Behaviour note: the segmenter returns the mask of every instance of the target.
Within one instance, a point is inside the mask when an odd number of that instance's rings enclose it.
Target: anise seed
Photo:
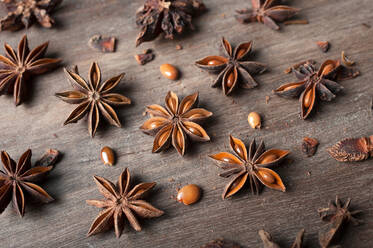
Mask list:
[[[227,82],[226,84],[228,88],[231,88],[233,84],[235,79],[234,74],[233,70],[232,73],[231,71],[227,78]]]
[[[260,115],[256,112],[251,112],[250,114],[249,112],[248,118],[248,122],[251,127],[251,128],[256,129],[258,128],[259,130],[261,127],[261,119]]]
[[[272,184],[277,180],[269,173],[265,171],[259,171],[259,173],[267,183]]]
[[[196,203],[200,198],[201,194],[201,190],[197,185],[193,184],[189,184],[181,188],[178,192],[177,196],[177,200],[185,205],[188,205]]]
[[[110,147],[106,146],[102,148],[101,153],[101,159],[105,165],[108,165],[113,166],[113,165],[115,162],[115,158],[113,150]]]
[[[177,80],[179,76],[179,72],[177,68],[170,64],[163,64],[160,66],[160,70],[163,76],[171,80]]]
[[[220,65],[224,63],[225,62],[215,59],[210,60],[207,64],[207,65],[214,66]]]
[[[311,104],[312,100],[312,90],[309,90],[306,94],[304,98],[304,106],[305,108],[309,108]]]

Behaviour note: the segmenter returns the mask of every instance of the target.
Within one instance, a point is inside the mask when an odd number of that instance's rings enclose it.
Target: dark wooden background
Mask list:
[[[370,109],[373,92],[372,86],[373,30],[373,5],[371,0],[308,0],[290,1],[292,6],[302,8],[300,19],[308,19],[311,24],[283,26],[280,32],[273,31],[260,24],[240,25],[234,18],[234,10],[250,6],[248,0],[204,0],[209,12],[194,21],[196,32],[172,41],[159,39],[135,49],[135,38],[138,32],[135,22],[135,12],[142,4],[142,0],[66,0],[54,15],[57,27],[46,31],[35,25],[28,30],[0,33],[1,45],[6,41],[15,47],[24,34],[28,34],[30,46],[34,47],[47,40],[51,41],[48,55],[62,57],[65,66],[78,65],[81,73],[85,76],[92,61],[98,61],[105,79],[124,71],[127,75],[117,90],[132,99],[133,105],[117,109],[124,128],[102,125],[94,139],[89,138],[86,120],[66,126],[61,125],[74,107],[57,99],[53,94],[70,88],[61,67],[53,72],[36,78],[32,84],[27,102],[16,108],[11,96],[0,96],[0,149],[8,151],[15,160],[28,148],[33,148],[34,161],[49,147],[59,149],[64,155],[43,185],[57,201],[46,205],[35,204],[27,205],[25,218],[18,217],[11,206],[1,215],[0,236],[2,247],[197,247],[210,240],[221,237],[234,240],[246,247],[262,247],[257,231],[263,228],[271,233],[283,247],[289,247],[300,228],[306,228],[305,240],[308,247],[318,247],[317,232],[322,223],[317,214],[317,208],[324,206],[338,194],[343,199],[352,197],[352,208],[364,210],[365,225],[348,229],[342,243],[343,247],[373,247],[373,160],[358,163],[338,163],[329,156],[326,149],[342,138],[373,135],[373,117]],[[150,202],[165,211],[165,215],[157,219],[141,221],[144,230],[138,234],[127,226],[121,238],[116,240],[113,230],[87,239],[86,234],[99,209],[86,205],[84,200],[101,198],[91,176],[99,175],[115,181],[125,167],[129,167],[136,181],[154,181],[158,183]],[[277,169],[287,187],[286,193],[265,189],[260,196],[252,196],[247,188],[236,197],[223,201],[220,194],[228,180],[218,176],[219,170],[206,155],[228,150],[229,133],[243,139],[247,145],[252,138],[263,139],[267,147],[291,150],[291,163],[287,162]],[[213,112],[215,116],[204,125],[212,138],[210,143],[196,143],[183,159],[173,150],[159,154],[151,154],[153,138],[142,133],[138,128],[147,119],[143,115],[145,105],[156,103],[163,104],[164,97],[170,89],[181,97],[199,90],[201,106]],[[298,116],[298,102],[273,96],[272,90],[285,82],[294,80],[293,75],[283,74],[283,70],[294,63],[307,59],[323,60],[339,58],[342,49],[354,60],[361,71],[361,77],[341,82],[345,89],[333,102],[319,105],[316,115],[304,122]],[[203,56],[218,54],[220,36],[224,36],[234,44],[254,39],[254,59],[269,64],[270,71],[256,78],[260,86],[253,90],[240,92],[231,97],[223,96],[221,90],[210,88],[213,77],[195,67],[193,62]],[[179,186],[193,182],[203,187],[203,197],[199,203],[192,206],[181,205],[173,199]],[[115,35],[118,39],[117,52],[108,54],[92,51],[86,43],[94,34]],[[182,78],[174,83],[160,76],[159,66],[164,63],[172,63],[182,70]],[[301,140],[306,136],[317,138],[321,142],[315,157],[307,158],[300,151]],[[99,150],[106,145],[113,147],[117,153],[118,161],[115,167],[104,166],[99,159]],[[146,48],[153,48],[157,58],[145,66],[139,66],[133,58],[134,54],[141,52]],[[248,127],[247,114],[252,111],[258,111],[264,118],[264,129],[254,130]],[[326,54],[321,53],[314,42],[326,40],[331,41],[331,50]],[[185,49],[178,51],[175,47],[179,43]],[[270,95],[269,103],[264,99]]]

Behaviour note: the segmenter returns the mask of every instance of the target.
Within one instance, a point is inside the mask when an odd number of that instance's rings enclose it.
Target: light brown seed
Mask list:
[[[208,64],[208,65],[213,66],[215,66],[223,64],[225,62],[215,59],[213,59],[209,61]]]
[[[201,196],[201,188],[194,184],[190,184],[181,188],[178,192],[177,196],[177,200],[185,205],[188,205],[196,203],[200,198]]]
[[[231,88],[234,82],[234,73],[233,71],[231,72],[230,73],[227,78],[227,81],[226,86],[229,88]]]
[[[101,149],[101,159],[105,165],[108,165],[113,166],[113,165],[115,162],[115,158],[113,150],[110,147],[106,146]]]
[[[260,129],[261,127],[261,119],[260,115],[256,112],[251,112],[250,114],[249,112],[248,118],[248,122],[251,127],[252,128],[256,129],[256,128]]]
[[[305,108],[309,108],[311,104],[312,100],[311,98],[312,98],[311,96],[312,90],[309,90],[306,94],[304,98],[304,106]]]
[[[265,171],[259,171],[259,173],[265,181],[266,183],[273,184],[276,180],[274,176],[269,173]]]
[[[178,69],[174,66],[170,64],[162,64],[160,67],[160,71],[164,77],[165,77],[171,80],[177,80],[179,77],[179,73]]]

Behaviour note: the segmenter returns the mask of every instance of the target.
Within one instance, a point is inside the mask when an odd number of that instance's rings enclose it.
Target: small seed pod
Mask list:
[[[106,146],[102,148],[101,153],[101,159],[105,165],[108,165],[113,166],[113,165],[115,162],[115,158],[113,150],[109,147]]]
[[[251,128],[256,129],[260,129],[261,127],[261,119],[260,115],[256,112],[251,112],[250,114],[249,112],[248,118],[248,122],[251,127]]]
[[[190,184],[183,187],[178,191],[177,198],[178,201],[183,203],[184,205],[188,205],[196,203],[200,198],[201,194],[201,190],[197,185],[193,184]]]
[[[177,80],[179,77],[179,73],[178,69],[174,66],[170,64],[163,64],[160,66],[160,70],[163,76],[171,80]]]

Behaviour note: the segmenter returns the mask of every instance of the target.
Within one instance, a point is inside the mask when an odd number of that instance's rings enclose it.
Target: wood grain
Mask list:
[[[78,66],[82,75],[86,75],[91,62],[97,61],[101,67],[104,80],[121,72],[127,73],[118,90],[131,99],[134,104],[118,109],[119,117],[124,125],[120,128],[104,125],[100,127],[95,138],[91,139],[88,134],[86,120],[66,126],[61,125],[74,107],[57,99],[53,94],[70,88],[61,68],[51,73],[37,77],[32,83],[28,101],[16,109],[11,96],[0,96],[0,149],[8,151],[15,160],[28,148],[32,148],[35,160],[49,147],[59,149],[64,156],[43,186],[57,200],[49,205],[32,204],[27,206],[25,218],[19,218],[10,206],[1,216],[0,237],[2,247],[197,247],[213,239],[222,237],[234,240],[246,247],[262,247],[257,231],[263,228],[272,234],[281,245],[289,247],[301,227],[306,229],[305,241],[308,247],[318,247],[317,231],[322,224],[317,214],[318,207],[324,206],[338,194],[343,199],[352,196],[352,208],[363,209],[365,225],[348,229],[342,243],[343,247],[366,248],[373,246],[373,171],[372,160],[359,163],[338,163],[327,154],[326,149],[342,138],[372,135],[373,121],[370,105],[373,92],[372,84],[373,30],[362,23],[373,25],[373,6],[371,0],[308,0],[290,1],[292,6],[302,8],[299,18],[309,20],[310,24],[282,26],[281,32],[275,32],[260,24],[240,25],[234,18],[234,10],[250,6],[247,0],[204,0],[209,12],[194,20],[197,31],[172,41],[160,39],[135,48],[135,38],[138,32],[133,15],[143,0],[66,0],[54,15],[58,24],[56,28],[48,30],[36,26],[15,33],[0,32],[0,43],[9,42],[14,48],[24,34],[28,35],[31,48],[50,39],[48,54],[63,58],[65,67]],[[265,189],[260,196],[252,196],[248,190],[229,200],[221,201],[221,194],[228,179],[218,177],[219,170],[206,155],[228,149],[230,133],[248,143],[252,138],[263,139],[267,147],[291,150],[292,163],[285,163],[275,169],[281,176],[287,187],[286,193]],[[113,230],[87,239],[86,233],[99,210],[85,204],[85,199],[96,199],[101,197],[91,176],[99,175],[115,181],[125,167],[129,167],[136,181],[154,181],[158,183],[150,202],[167,213],[160,218],[142,221],[143,231],[137,234],[127,226],[121,238],[116,240]],[[212,138],[211,142],[194,144],[183,159],[173,150],[159,154],[151,154],[152,138],[144,134],[138,129],[146,118],[142,115],[145,105],[156,103],[163,104],[164,97],[170,89],[181,97],[199,90],[201,106],[213,112],[215,116],[204,125]],[[307,121],[300,120],[298,113],[298,102],[274,96],[272,90],[285,82],[295,80],[292,75],[283,74],[283,70],[293,64],[306,59],[314,59],[320,62],[328,58],[339,58],[342,49],[356,62],[362,74],[355,79],[341,82],[345,89],[333,102],[320,104],[315,115]],[[194,61],[208,55],[219,54],[218,45],[222,35],[235,44],[248,40],[254,40],[254,59],[269,65],[270,71],[256,78],[261,86],[252,90],[239,92],[232,97],[223,96],[221,90],[210,88],[213,77],[195,67]],[[172,199],[178,186],[193,182],[203,188],[203,199],[194,206],[183,206]],[[86,43],[94,34],[111,35],[118,37],[117,52],[106,54],[92,51]],[[165,62],[179,66],[183,77],[175,83],[161,77],[159,66]],[[307,158],[301,153],[301,141],[307,135],[321,141],[315,157]],[[99,150],[106,145],[115,149],[118,157],[117,165],[113,167],[104,166],[99,159]],[[147,48],[155,49],[156,59],[145,66],[139,66],[132,56]],[[254,130],[248,127],[247,114],[257,110],[264,118],[264,129]],[[327,40],[332,44],[327,54],[320,52],[315,42]],[[181,44],[184,50],[176,50],[176,44]],[[270,95],[269,103],[264,99]]]

